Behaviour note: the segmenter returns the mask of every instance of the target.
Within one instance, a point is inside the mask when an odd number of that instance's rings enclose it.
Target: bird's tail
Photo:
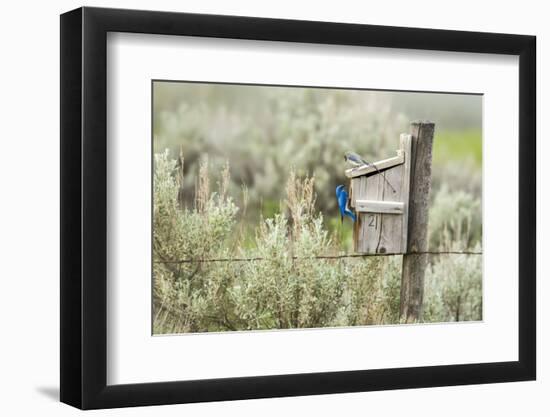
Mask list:
[[[353,222],[357,221],[356,220],[356,215],[353,213],[354,212],[348,209],[347,208],[345,214],[352,219]]]

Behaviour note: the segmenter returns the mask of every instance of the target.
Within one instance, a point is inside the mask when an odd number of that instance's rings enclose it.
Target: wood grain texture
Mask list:
[[[349,178],[355,178],[361,176],[366,175],[387,169],[391,168],[404,163],[404,154],[399,149],[396,156],[379,161],[373,163],[369,165],[365,165],[348,169],[345,171],[345,175]]]
[[[360,253],[373,254],[404,253],[406,248],[407,222],[408,218],[405,214],[408,200],[410,161],[410,141],[405,134],[401,139],[401,148],[398,152],[400,163],[378,173],[352,178],[351,183],[351,206],[357,211],[357,221],[354,228],[354,235],[355,251]],[[386,204],[386,208],[398,206],[403,214],[393,211],[389,212],[383,209]],[[365,213],[362,201],[369,201],[371,206]]]
[[[404,202],[398,202],[366,200],[356,200],[356,211],[359,212],[373,213],[394,214],[402,214],[404,209]]]
[[[411,127],[412,144],[411,149],[411,175],[408,211],[408,239],[406,251],[408,254],[403,257],[400,308],[401,317],[408,322],[415,322],[421,320],[424,288],[424,276],[428,261],[427,254],[415,254],[415,252],[425,252],[428,248],[428,231],[429,197],[431,186],[431,177],[434,124],[430,122],[412,122]]]

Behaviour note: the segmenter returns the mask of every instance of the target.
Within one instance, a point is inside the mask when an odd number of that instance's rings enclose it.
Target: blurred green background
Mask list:
[[[430,249],[438,249],[443,231],[450,233],[451,240],[462,242],[463,249],[481,242],[482,104],[482,96],[477,95],[259,86],[155,81],[153,92],[153,141],[155,154],[168,149],[171,157],[176,159],[181,151],[185,159],[183,198],[192,208],[200,158],[207,153],[213,184],[227,161],[230,167],[231,178],[229,193],[240,208],[244,233],[243,246],[252,245],[256,227],[262,218],[268,218],[280,211],[289,170],[293,169],[300,175],[315,176],[316,208],[323,214],[325,226],[332,234],[337,251],[351,251],[352,224],[347,220],[341,226],[334,191],[338,184],[349,184],[344,174],[346,167],[343,157],[344,151],[353,150],[371,162],[393,156],[398,146],[400,133],[408,132],[410,121],[429,120],[435,123],[430,223]],[[247,208],[243,211],[242,188],[247,188]]]
[[[481,251],[482,96],[468,95],[305,88],[155,82],[153,107],[155,164],[153,232],[154,274],[154,333],[169,333],[258,329],[346,326],[402,323],[400,314],[401,256],[373,257],[318,258],[325,255],[340,255],[353,252],[352,223],[348,218],[341,224],[335,197],[335,186],[346,183],[344,153],[351,149],[372,162],[395,155],[400,133],[408,132],[411,120],[431,120],[436,124],[429,215],[429,249],[435,252]],[[430,256],[425,276],[422,322],[478,320],[482,319],[482,256],[438,254]],[[243,257],[244,261],[170,263],[166,260],[234,259]],[[180,154],[184,157],[183,172],[177,159]]]

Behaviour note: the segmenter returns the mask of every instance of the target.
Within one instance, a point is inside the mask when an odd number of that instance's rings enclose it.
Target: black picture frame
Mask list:
[[[536,38],[531,36],[274,19],[96,8],[83,7],[61,15],[61,295],[60,319],[61,323],[61,401],[81,409],[89,409],[322,394],[532,380],[536,378],[536,45]],[[120,32],[328,44],[514,55],[519,56],[519,312],[519,361],[506,362],[264,376],[107,386],[107,310],[107,180],[106,41],[108,32]]]

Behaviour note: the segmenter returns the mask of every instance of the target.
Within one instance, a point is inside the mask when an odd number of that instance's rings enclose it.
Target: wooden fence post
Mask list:
[[[408,241],[406,249],[407,255],[403,256],[400,302],[400,317],[407,322],[421,321],[422,315],[424,284],[424,276],[428,261],[428,254],[413,254],[417,252],[425,252],[428,248],[428,223],[429,197],[431,186],[432,151],[434,131],[434,123],[421,121],[411,123],[410,132],[412,137],[411,156],[410,188],[408,214]]]

